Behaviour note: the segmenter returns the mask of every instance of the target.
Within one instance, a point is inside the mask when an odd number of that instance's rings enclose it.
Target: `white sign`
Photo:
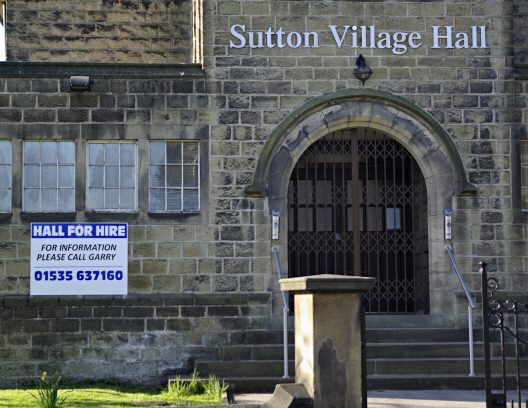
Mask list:
[[[391,49],[392,54],[399,55],[405,54],[409,48],[414,49],[421,47],[423,43],[421,32],[405,32],[401,31],[391,32],[377,30],[375,25],[352,26],[348,25],[338,26],[329,24],[328,29],[337,48],[347,47],[355,49]],[[294,48],[320,48],[319,31],[307,31],[299,32],[295,31],[287,32],[281,27],[275,30],[271,27],[264,31],[247,31],[245,24],[235,24],[230,27],[230,33],[233,38],[229,43],[230,48]],[[454,26],[431,26],[432,34],[432,43],[429,48],[436,49],[471,49],[487,49],[486,26],[471,26],[468,31],[456,31]]]
[[[124,223],[31,223],[31,258],[30,295],[127,295],[128,285],[128,224]]]

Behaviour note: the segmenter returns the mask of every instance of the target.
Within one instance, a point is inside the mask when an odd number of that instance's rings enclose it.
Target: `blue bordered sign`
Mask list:
[[[30,295],[126,295],[128,288],[128,223],[31,223],[31,258]]]

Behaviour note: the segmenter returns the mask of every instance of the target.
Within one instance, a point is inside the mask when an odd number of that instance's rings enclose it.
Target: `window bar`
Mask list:
[[[354,275],[359,276],[363,275],[361,243],[361,227],[360,229],[361,219],[362,204],[361,202],[362,192],[359,187],[360,176],[359,167],[360,156],[359,145],[359,131],[356,129],[350,132],[351,140],[351,157],[356,159],[352,160],[351,177],[351,195],[352,217],[353,249],[353,271]],[[370,302],[371,298],[367,296]]]
[[[342,132],[343,136],[341,139],[341,147],[340,149],[344,156],[342,160],[341,169],[340,187],[341,192],[340,196],[341,204],[341,234],[343,240],[342,244],[343,274],[348,276],[347,260],[349,240],[346,222],[346,185],[345,168],[349,163],[345,159],[346,156],[350,160],[351,156],[346,154],[345,145],[350,139],[350,132],[348,129],[346,132]],[[332,191],[332,201],[335,202],[336,198],[335,189],[336,189],[335,182]]]
[[[165,146],[165,153],[163,156],[163,174],[164,172],[163,179],[164,177],[163,184],[163,205],[165,209],[165,211],[168,211],[169,207],[169,203],[168,199],[169,193],[169,184],[167,179],[167,175],[169,168],[168,164],[169,148],[169,144],[166,142],[162,142]]]
[[[181,155],[181,160],[180,169],[181,175],[180,186],[180,205],[181,211],[184,211],[183,202],[184,202],[183,198],[184,194],[184,149],[183,142],[179,142]]]
[[[334,230],[334,235],[333,239],[334,247],[334,254],[333,258],[334,262],[334,268],[333,272],[334,274],[338,273],[338,234],[338,227],[336,222]],[[332,180],[335,185],[337,177],[337,172],[336,165],[337,157],[331,161],[332,171]],[[337,139],[335,132],[331,137],[332,147],[332,154],[335,154],[335,150]],[[334,202],[332,213],[332,219],[333,221],[337,220],[337,206]]]
[[[56,210],[58,209],[59,201],[59,187],[60,189],[59,182],[59,165],[60,167],[59,159],[59,148],[58,144],[56,144],[55,161],[55,169],[56,181],[55,185],[56,189]]]
[[[296,215],[295,220],[297,224],[295,229],[296,233],[297,253],[296,252],[297,258],[295,276],[301,276],[300,264],[301,254],[301,249],[299,245],[300,217],[300,211],[299,196],[300,192],[299,188],[300,172],[300,165],[298,168],[296,165],[296,182],[295,180],[297,195],[293,198],[296,205]]]
[[[403,280],[405,287],[405,295],[403,304],[405,312],[409,312],[409,300],[414,296],[410,296],[411,294],[409,290],[407,271],[407,251],[406,251],[403,258]],[[404,247],[407,249],[408,236],[406,226],[405,228],[406,218],[406,213],[405,209],[407,200],[403,198],[402,207],[401,221],[402,223],[401,227],[402,235],[405,241]],[[405,170],[406,152],[402,149],[400,149],[401,155],[401,183],[402,197],[406,196],[405,191],[406,182],[405,181]],[[411,173],[412,171],[412,162],[411,164]]]
[[[107,200],[106,201],[107,191],[107,182],[106,173],[107,153],[107,144],[102,144],[103,150],[103,162],[102,166],[103,174],[103,197],[102,208],[106,210],[107,208],[107,204],[106,206]]]
[[[315,185],[316,191],[317,189],[317,182],[319,175],[319,165],[318,160],[319,154],[316,153],[314,156],[314,162],[315,176],[314,174],[315,182],[314,181]],[[315,260],[314,264],[315,270],[315,274],[319,274],[321,273],[320,268],[320,264],[321,260],[320,257],[321,251],[316,250],[315,253]],[[326,165],[327,164],[323,163],[323,180],[327,179],[326,178]],[[317,201],[317,190],[315,195],[316,201]],[[315,224],[316,228],[315,229],[317,232],[317,224]],[[324,261],[326,262],[326,258]],[[326,272],[325,269],[324,272]]]
[[[373,254],[377,278],[380,282],[383,275],[380,248],[380,234],[383,233],[379,230],[378,219],[378,182],[380,178],[380,171],[378,160],[379,153],[378,148],[383,147],[382,142],[378,139],[378,135],[376,131],[369,131],[369,135],[372,141],[373,171],[373,178],[369,188],[368,184],[367,187],[370,191],[370,195],[373,201],[368,205],[371,206],[371,227],[369,227],[369,235],[372,246],[370,252]],[[380,301],[379,311],[382,311],[382,305],[385,300],[378,294]],[[386,277],[387,271],[385,271],[385,279]]]
[[[389,188],[387,184],[387,162],[388,158],[387,151],[387,138],[382,134],[380,141],[384,150],[383,158],[381,166],[383,180],[383,184],[385,191],[381,205],[382,215],[382,230],[380,233],[383,238],[383,244],[385,255],[382,261],[380,255],[377,257],[380,264],[384,263],[385,273],[385,278],[387,283],[385,299],[387,307],[386,311],[390,310],[390,291],[388,287],[390,280],[390,270],[389,255],[390,251],[388,239],[388,232],[386,215],[387,207],[387,199]],[[383,218],[385,218],[385,225],[383,225]],[[376,188],[378,184],[376,179]]]

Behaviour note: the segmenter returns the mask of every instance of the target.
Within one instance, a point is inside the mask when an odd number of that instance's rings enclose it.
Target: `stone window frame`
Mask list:
[[[138,199],[138,180],[139,158],[139,154],[137,141],[109,140],[92,140],[88,141],[85,141],[85,150],[86,158],[84,166],[85,172],[85,192],[84,207],[87,212],[116,213],[137,213],[139,200]],[[135,150],[134,153],[134,202],[132,208],[93,208],[89,207],[90,195],[90,145],[97,145],[95,144],[104,145],[114,144],[119,145],[128,144],[133,145]],[[120,157],[117,159],[120,163],[116,166],[112,167],[119,167],[119,173],[121,172]],[[103,185],[102,189],[106,191],[109,188]],[[122,188],[120,184],[117,189],[121,192]],[[102,167],[106,170],[106,161]]]
[[[6,0],[0,0],[0,62],[7,61],[7,54],[6,21],[7,14],[6,11]]]
[[[22,212],[32,214],[66,213],[71,213],[75,211],[76,205],[76,181],[75,183],[77,168],[76,153],[77,147],[75,141],[70,139],[52,140],[40,140],[23,140],[22,145],[22,177],[21,190],[22,202],[21,204]],[[57,206],[52,210],[42,209],[42,143],[53,143],[57,144],[57,155],[55,165],[51,165],[52,162],[48,163],[50,167],[57,167],[57,172],[56,188],[43,188],[50,190],[56,190],[57,196]],[[30,143],[39,143],[39,188],[38,186],[40,202],[38,210],[28,209],[26,205],[26,189],[38,189],[33,187],[26,187],[26,181],[28,178],[26,172],[26,144]],[[59,187],[59,181],[60,177],[58,173],[58,169],[62,166],[72,166],[72,163],[61,163],[59,159],[59,150],[58,146],[62,143],[71,143],[73,146],[73,187]],[[72,208],[66,208],[59,205],[59,198],[58,196],[61,189],[66,190],[72,190],[73,194],[73,204]]]
[[[47,221],[52,222],[100,222],[112,220],[117,220],[134,224],[164,225],[176,223],[180,224],[205,225],[209,224],[210,193],[209,156],[209,133],[200,128],[186,128],[175,131],[174,126],[154,125],[144,128],[134,134],[119,138],[114,135],[115,125],[107,125],[105,134],[101,134],[99,127],[89,128],[84,137],[79,137],[75,132],[69,136],[58,137],[50,135],[49,139],[42,139],[47,134],[40,129],[39,134],[26,134],[21,137],[4,138],[11,141],[13,162],[12,167],[12,186],[11,213],[0,213],[0,225],[18,219],[22,222]],[[22,203],[23,187],[23,164],[22,160],[23,144],[27,141],[73,141],[75,145],[75,209],[71,211],[34,213],[24,211]],[[86,147],[89,141],[118,141],[116,140],[132,141],[138,144],[138,211],[131,212],[86,211]],[[199,160],[200,208],[199,212],[176,212],[158,213],[149,211],[149,183],[148,179],[149,163],[149,141],[154,140],[176,140],[198,141],[200,147]]]
[[[8,183],[8,187],[2,187],[0,183],[0,190],[7,190],[8,196],[7,203],[8,201],[8,207],[4,208],[0,208],[0,213],[6,214],[11,213],[12,209],[12,203],[13,181],[12,182],[13,174],[13,148],[11,140],[0,139],[0,146],[6,143],[9,157],[4,163],[3,159],[1,154],[0,157],[0,168],[4,167],[8,167],[8,178],[7,176]]]
[[[196,214],[201,212],[201,193],[203,181],[200,176],[201,174],[201,155],[200,140],[177,139],[160,140],[154,140],[149,140],[148,179],[148,211],[152,214]],[[167,209],[167,202],[165,199],[165,209],[161,210],[153,209],[151,200],[152,196],[152,190],[156,188],[163,188],[166,192],[169,188],[166,181],[167,169],[168,165],[167,160],[167,143],[176,143],[181,144],[182,148],[181,152],[182,156],[181,164],[182,170],[187,166],[197,166],[197,187],[187,187],[184,185],[185,177],[184,172],[181,173],[181,186],[180,184],[181,195],[180,199],[181,205],[181,210],[175,210]],[[165,159],[163,165],[165,168],[165,183],[164,187],[153,187],[151,183],[152,181],[151,174],[153,164],[152,157],[152,152],[151,148],[154,143],[165,143]],[[198,204],[196,209],[188,209],[184,208],[184,190],[196,190],[198,194]],[[184,163],[183,157],[184,157],[183,145],[191,143],[198,145],[197,146],[196,164],[188,163]]]

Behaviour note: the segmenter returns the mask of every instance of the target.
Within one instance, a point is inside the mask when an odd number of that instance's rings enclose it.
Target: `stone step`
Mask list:
[[[455,329],[448,327],[406,328],[408,327],[384,328],[367,329],[367,368],[370,388],[375,389],[428,389],[439,389],[444,388],[463,389],[482,388],[482,378],[468,378],[469,360],[468,334],[466,329]],[[232,333],[235,345],[223,347],[220,351],[220,361],[196,361],[196,368],[202,374],[213,373],[230,381],[236,381],[242,391],[272,391],[276,383],[282,382],[283,366],[283,330],[250,330]],[[483,345],[480,332],[475,330],[475,364],[477,374],[483,374]],[[496,342],[492,344],[492,365],[494,373],[500,373],[500,345]],[[294,356],[293,331],[289,331],[289,374],[294,374]],[[522,369],[528,376],[528,357],[523,352]],[[513,372],[515,365],[511,357],[508,361],[508,372]],[[513,356],[513,344],[507,343],[507,356]],[[498,333],[492,331],[492,337],[497,341]]]
[[[236,394],[241,393],[258,393],[262,392],[269,393],[273,392],[277,384],[288,383],[295,383],[295,378],[291,377],[286,379],[281,377],[229,377],[226,381],[232,388]]]
[[[230,340],[230,344],[237,345],[250,345],[273,344],[283,344],[283,330],[267,330],[263,329],[261,330],[254,330],[236,331],[229,333]],[[288,340],[290,344],[294,343],[294,330],[288,330]]]
[[[469,372],[469,362],[467,358],[439,358],[435,359],[429,358],[423,358],[401,359],[371,359],[367,361],[368,375],[389,375],[396,376],[404,374],[409,375],[419,374],[424,375],[442,374],[449,375],[463,375]],[[263,361],[246,360],[248,361],[231,361],[227,362],[213,361],[207,361],[197,362],[196,367],[199,373],[211,372],[221,377],[234,376],[232,375],[243,376],[276,377],[283,374],[283,362],[275,360]],[[500,369],[500,359],[492,359],[492,370],[497,373]],[[476,359],[475,368],[477,372],[483,372],[483,359]],[[508,359],[507,364],[508,372],[513,374],[515,366],[514,359]],[[521,369],[524,373],[528,367],[528,359],[524,358],[521,361]],[[294,369],[294,362],[290,360],[289,369],[291,373]]]
[[[455,342],[453,343],[373,343],[367,344],[367,360],[371,360],[381,358],[387,359],[394,358],[469,358],[469,347],[467,342]],[[229,346],[223,347],[220,356],[221,361],[235,361],[246,360],[261,361],[278,360],[282,361],[283,357],[283,345],[272,345],[255,346],[249,345]],[[483,342],[474,342],[474,353],[476,358],[483,356]],[[288,356],[291,361],[294,361],[295,349],[294,345],[290,344],[288,348]],[[492,357],[500,357],[500,349],[498,345],[494,344],[492,348]],[[506,356],[514,356],[514,349],[512,344],[506,344]]]
[[[428,390],[441,389],[464,390],[482,390],[484,387],[484,377],[480,375],[474,377],[470,377],[466,374],[456,375],[427,374],[411,375],[407,375],[401,374],[396,377],[388,375],[369,375],[367,378],[367,384],[368,390],[386,390],[390,389],[399,390]],[[225,379],[233,388],[235,393],[248,392],[272,392],[276,384],[283,383],[291,383],[296,382],[294,378],[285,379],[281,377],[229,377]],[[502,385],[500,377],[493,377],[493,385],[495,389],[500,389]],[[514,377],[508,377],[507,380],[509,390],[515,388],[515,381]],[[528,374],[521,377],[522,387],[528,387]]]
[[[439,328],[397,328],[395,329],[368,329],[366,332],[366,339],[367,343],[427,343],[450,342],[467,342],[469,337],[467,329]],[[475,340],[481,340],[481,335],[476,331],[474,335]]]
[[[469,346],[467,342],[458,342],[448,343],[442,342],[434,343],[367,343],[367,360],[382,358],[413,358],[417,357],[422,358],[468,358],[469,354]],[[475,357],[483,356],[483,350],[482,343],[474,343],[474,349]]]
[[[468,333],[467,329],[458,329],[442,327],[434,328],[375,328],[366,330],[366,338],[368,343],[385,343],[430,342],[460,342],[467,341],[468,337]],[[282,330],[263,330],[256,330],[236,331],[230,332],[230,343],[234,345],[282,344],[283,340],[283,334]],[[294,331],[289,329],[288,334],[289,343],[293,344],[294,340]],[[479,330],[475,330],[474,335],[475,340],[480,340],[482,336]]]
[[[229,346],[223,347],[220,355],[222,360],[226,361],[247,360],[279,360],[283,359],[283,344],[277,345],[273,344],[269,345],[258,345],[260,346],[247,345]],[[295,349],[294,345],[290,343],[288,347],[288,354],[290,359],[294,361]]]
[[[409,375],[463,375],[469,373],[469,358],[378,358],[367,360],[367,375],[386,375],[390,376]],[[194,366],[201,375],[212,373],[221,378],[234,377],[280,377],[283,373],[283,360],[239,360],[235,361],[197,361]],[[475,371],[481,374],[484,370],[484,360],[478,357],[475,361]],[[492,362],[492,372],[497,373],[501,371],[501,360],[494,358]],[[508,358],[507,363],[507,373],[513,373],[516,367],[514,358]],[[528,373],[528,358],[521,358],[521,372]],[[294,374],[294,361],[289,361],[289,372]]]
[[[284,374],[283,363],[284,362],[275,360],[263,361],[240,360],[238,361],[195,361],[195,370],[202,375],[214,374],[220,378],[245,377],[280,377]],[[289,373],[295,373],[295,365],[293,361],[289,361]]]
[[[437,358],[448,357],[468,357],[469,351],[467,342],[458,342],[454,343],[373,343],[367,344],[367,359],[384,358],[391,358],[395,356],[399,358],[426,357]],[[249,360],[261,361],[262,360],[281,360],[283,357],[283,345],[261,345],[257,346],[247,345],[241,345],[239,346],[227,346],[222,348],[221,355],[221,360],[226,361]],[[475,356],[477,357],[483,354],[481,343],[475,343]],[[294,345],[289,344],[288,353],[290,360],[294,359],[295,350]]]
[[[401,374],[397,376],[389,375],[369,375],[367,378],[367,384],[368,390],[386,390],[390,389],[397,390],[427,390],[440,389],[463,390],[480,390],[484,389],[484,377],[481,375],[470,377],[466,374],[453,375],[453,374],[446,375],[438,374]],[[502,383],[500,378],[494,376],[492,380],[493,387],[496,389],[502,388]],[[513,389],[516,387],[515,378],[511,376],[507,378],[507,389]],[[522,388],[528,386],[528,374],[521,377]]]
[[[467,358],[403,358],[373,359],[367,361],[367,370],[368,374],[387,375],[398,376],[402,374],[414,375],[421,374],[461,375],[469,373],[469,359]],[[484,362],[483,358],[475,358],[475,371],[478,373],[484,373]],[[500,372],[501,366],[501,360],[496,358],[491,360],[492,372],[496,373]],[[513,373],[516,366],[514,358],[507,358],[507,372]],[[521,372],[528,373],[528,358],[521,358]]]

